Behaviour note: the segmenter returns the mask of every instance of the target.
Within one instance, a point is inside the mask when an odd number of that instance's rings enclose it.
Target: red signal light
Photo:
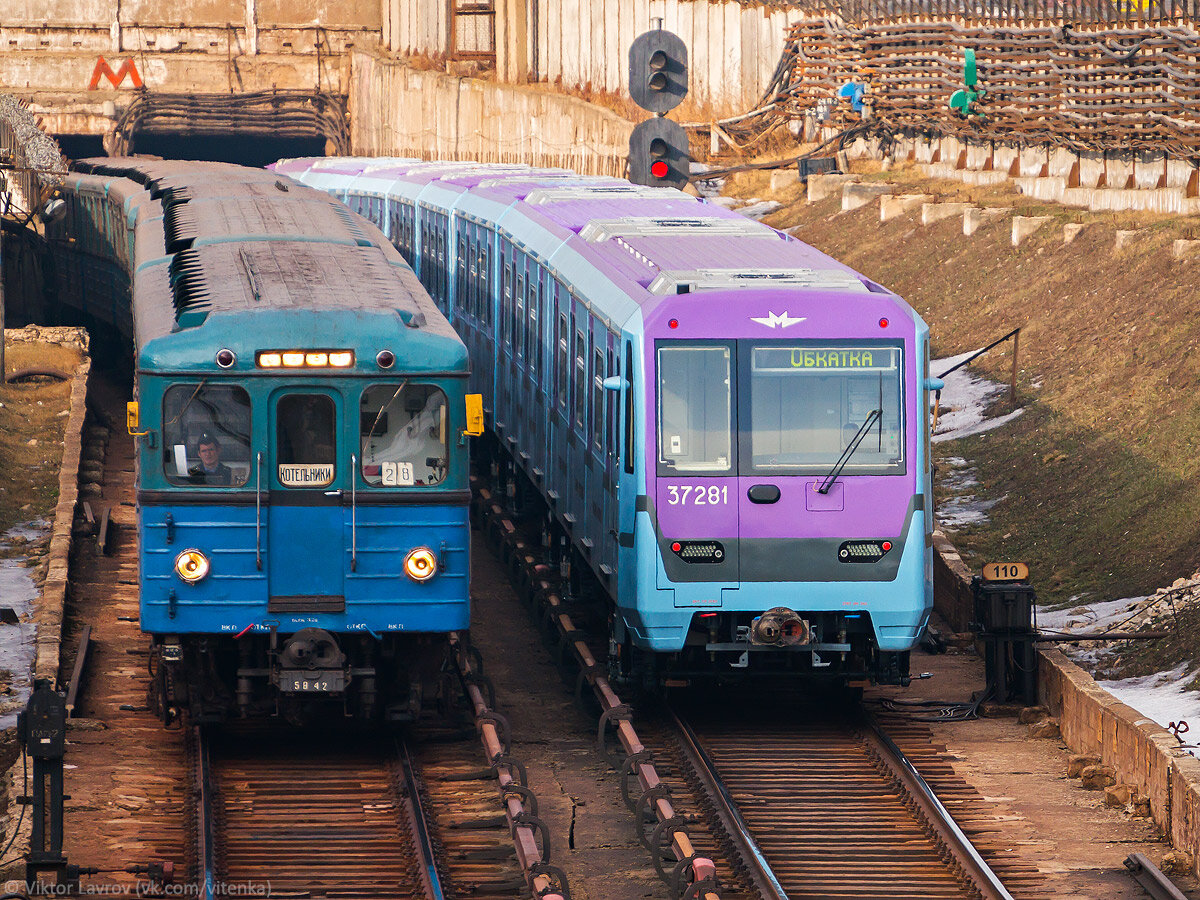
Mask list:
[[[681,551],[682,546],[680,542],[673,542],[671,546],[672,551],[677,553]]]
[[[884,552],[888,552],[892,548],[892,544],[888,541],[884,541],[881,546]]]
[[[885,317],[879,320],[879,327],[883,328],[887,328],[889,324],[889,320]]]
[[[669,328],[674,329],[678,327],[679,323],[677,319],[673,318],[669,320],[668,325]]]
[[[666,178],[670,172],[669,166],[665,161],[657,160],[650,165],[650,172],[653,177],[660,179]]]

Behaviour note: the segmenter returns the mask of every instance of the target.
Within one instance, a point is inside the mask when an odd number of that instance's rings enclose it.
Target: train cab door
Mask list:
[[[342,413],[339,397],[329,392],[307,387],[277,392],[271,399],[270,459],[263,480],[269,491],[267,550],[270,609],[279,612],[336,612],[344,610],[344,574],[346,549],[342,484],[354,474],[348,471],[349,453],[338,447]]]

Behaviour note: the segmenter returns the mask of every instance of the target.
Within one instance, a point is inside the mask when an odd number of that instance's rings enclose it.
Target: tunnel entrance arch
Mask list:
[[[110,156],[145,154],[171,158],[203,159],[259,166],[287,156],[344,155],[351,151],[346,98],[342,95],[308,91],[270,91],[236,94],[175,93],[142,91],[121,117],[104,142]]]

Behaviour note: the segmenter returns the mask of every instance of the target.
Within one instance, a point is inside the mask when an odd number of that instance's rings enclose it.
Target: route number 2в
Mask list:
[[[715,486],[669,485],[667,489],[668,493],[668,505],[716,505],[728,503],[728,485]]]

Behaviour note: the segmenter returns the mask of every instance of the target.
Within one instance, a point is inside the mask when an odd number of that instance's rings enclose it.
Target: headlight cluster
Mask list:
[[[416,582],[425,582],[434,577],[438,570],[438,562],[436,554],[430,549],[426,547],[419,547],[409,551],[404,560],[403,567],[406,575]]]
[[[175,572],[182,580],[190,584],[194,584],[205,578],[209,573],[211,568],[209,560],[200,550],[188,549],[179,554],[175,561]]]

